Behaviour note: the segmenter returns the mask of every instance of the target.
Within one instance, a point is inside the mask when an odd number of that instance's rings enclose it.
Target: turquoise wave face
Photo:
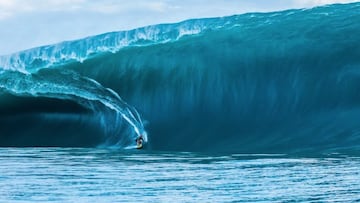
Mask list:
[[[83,120],[73,120],[61,117],[74,126],[86,126],[90,123],[102,123],[91,126],[99,132],[89,133],[85,130],[79,134],[96,144],[128,146],[135,135],[149,132],[149,147],[155,150],[205,151],[220,151],[266,153],[274,152],[289,153],[293,152],[356,151],[360,141],[359,107],[360,71],[360,3],[333,5],[303,10],[291,10],[282,12],[249,14],[219,18],[191,20],[175,24],[151,26],[124,32],[111,33],[75,41],[33,49],[0,58],[0,67],[3,67],[1,81],[5,99],[9,92],[30,106],[36,106],[38,100],[24,100],[25,97],[50,97],[59,101],[55,103],[67,112],[71,105],[78,105],[81,111],[75,111]],[[13,133],[11,121],[5,130],[11,135],[7,143],[16,143],[17,132]],[[27,77],[32,79],[23,87],[16,86],[16,77]],[[59,115],[48,111],[48,107],[31,112],[31,116],[37,116],[45,112],[50,115]],[[113,114],[106,102],[113,104],[120,117]],[[33,84],[44,84],[44,79],[48,85],[34,91]],[[79,139],[71,145],[89,146]],[[20,76],[12,76],[13,80],[6,79],[15,72]],[[8,112],[1,115],[3,119],[10,117]],[[48,127],[44,136],[54,128]],[[13,110],[22,117],[22,111]],[[63,99],[72,104],[62,104]],[[58,87],[65,83],[65,90]],[[49,91],[39,94],[44,88]],[[41,83],[36,79],[41,76]],[[64,136],[68,141],[70,136]],[[147,125],[143,126],[143,119]]]

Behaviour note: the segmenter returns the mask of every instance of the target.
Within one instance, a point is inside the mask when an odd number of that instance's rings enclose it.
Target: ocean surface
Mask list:
[[[320,157],[294,157],[278,154],[247,154],[215,155],[192,153],[156,152],[86,148],[0,148],[0,202],[91,202],[353,202],[360,201],[360,158],[343,155],[324,155]]]
[[[310,201],[317,202],[329,201],[348,202],[359,201],[360,137],[360,2],[267,13],[252,13],[223,17],[187,20],[179,23],[153,25],[132,30],[115,32],[30,49],[0,57],[0,148],[0,202],[201,202],[261,201],[266,202]],[[144,149],[135,151],[135,139],[141,135],[144,140]]]

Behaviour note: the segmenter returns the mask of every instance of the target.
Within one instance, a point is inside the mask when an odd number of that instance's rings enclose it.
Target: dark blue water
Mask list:
[[[334,153],[357,154],[360,144],[360,3],[332,5],[310,9],[292,10],[269,13],[255,13],[216,18],[190,20],[174,24],[155,25],[128,31],[107,33],[102,35],[32,49],[0,57],[0,146],[116,147],[122,149],[132,147],[136,137],[142,134],[147,138],[146,148],[150,150],[239,153],[264,153],[309,154]]]
[[[142,151],[101,149],[91,148],[0,148],[0,202],[353,202],[360,201],[360,158],[338,155],[332,155],[302,158],[278,154],[265,154],[261,155],[249,154],[216,155],[189,153],[160,152],[150,153]]]

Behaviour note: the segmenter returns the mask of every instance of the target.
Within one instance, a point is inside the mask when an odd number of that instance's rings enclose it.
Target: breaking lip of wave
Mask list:
[[[0,68],[7,70],[14,70],[21,71],[25,73],[34,72],[41,68],[53,66],[76,61],[81,62],[94,56],[103,53],[109,52],[113,53],[117,52],[121,49],[127,47],[145,46],[176,41],[187,35],[196,35],[208,30],[219,29],[231,24],[231,17],[217,19],[213,22],[216,19],[203,19],[189,20],[174,24],[163,24],[148,26],[127,31],[113,32],[108,33],[73,41],[66,41],[61,43],[39,47],[3,56],[0,56]],[[226,19],[228,21],[223,24]]]
[[[252,13],[230,16],[213,18],[193,19],[171,24],[161,24],[148,26],[126,31],[112,32],[107,33],[72,41],[67,41],[52,45],[43,46],[22,51],[12,54],[0,56],[0,69],[20,71],[26,73],[35,72],[39,69],[76,61],[81,62],[94,56],[103,53],[109,52],[114,53],[125,47],[147,46],[157,44],[177,41],[186,36],[193,35],[198,35],[210,31],[214,31],[222,29],[231,29],[237,27],[258,26],[251,22],[269,24],[280,21],[281,17],[294,15],[302,12],[306,12],[309,9],[299,9],[297,10],[288,10],[269,13]],[[319,11],[319,16],[325,13]],[[354,3],[353,6],[360,6],[358,5]]]
[[[127,31],[113,32],[108,33],[73,41],[66,41],[58,44],[39,47],[4,56],[0,56],[0,68],[7,70],[14,70],[21,71],[25,73],[31,72],[35,72],[39,69],[56,65],[60,65],[65,63],[77,61],[81,62],[94,56],[103,53],[109,52],[114,53],[125,47],[147,46],[150,45],[169,42],[178,40],[184,36],[189,35],[196,35],[207,29],[210,20],[190,20],[175,24],[165,24],[149,26]]]

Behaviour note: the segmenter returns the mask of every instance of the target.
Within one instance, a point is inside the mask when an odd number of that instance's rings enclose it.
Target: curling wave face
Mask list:
[[[360,96],[357,92],[360,88],[360,3],[355,3],[269,13],[257,13],[218,18],[191,20],[175,24],[149,26],[129,31],[109,33],[80,40],[37,48],[6,56],[0,57],[0,65],[2,69],[1,86],[4,93],[1,97],[36,106],[39,102],[46,103],[45,108],[35,108],[34,112],[25,111],[17,106],[1,114],[1,119],[10,123],[5,127],[1,126],[8,136],[0,136],[4,143],[16,143],[25,136],[13,128],[19,120],[24,129],[30,129],[26,116],[32,117],[41,115],[40,123],[45,121],[48,132],[65,122],[82,136],[69,142],[80,146],[104,143],[103,134],[114,134],[113,129],[106,133],[102,132],[109,127],[109,123],[119,123],[121,131],[115,139],[105,139],[107,143],[116,143],[133,129],[121,116],[118,122],[102,101],[88,102],[92,99],[78,95],[90,95],[85,89],[92,86],[96,89],[90,97],[106,97],[105,101],[111,103],[119,98],[113,95],[119,95],[130,105],[116,104],[119,111],[133,115],[133,121],[140,131],[145,130],[141,120],[134,112],[135,107],[147,122],[146,128],[151,138],[149,145],[156,150],[203,151],[225,151],[249,153],[335,152],[356,152],[360,143]],[[34,93],[32,88],[14,88],[22,94],[9,91],[15,82],[5,82],[9,73],[20,75],[13,78],[30,78],[34,84],[52,83],[58,85],[64,81],[77,89],[73,95],[70,90],[58,89],[61,96],[50,92]],[[35,96],[55,99],[54,106],[61,106],[61,112],[48,111],[52,102],[27,98]],[[34,133],[28,133],[30,138],[42,131],[35,127]],[[88,125],[97,130],[88,134]],[[35,76],[40,74],[44,80],[38,81]],[[61,135],[71,140],[72,136]],[[96,126],[90,123],[103,123]],[[83,79],[74,80],[75,76]]]

